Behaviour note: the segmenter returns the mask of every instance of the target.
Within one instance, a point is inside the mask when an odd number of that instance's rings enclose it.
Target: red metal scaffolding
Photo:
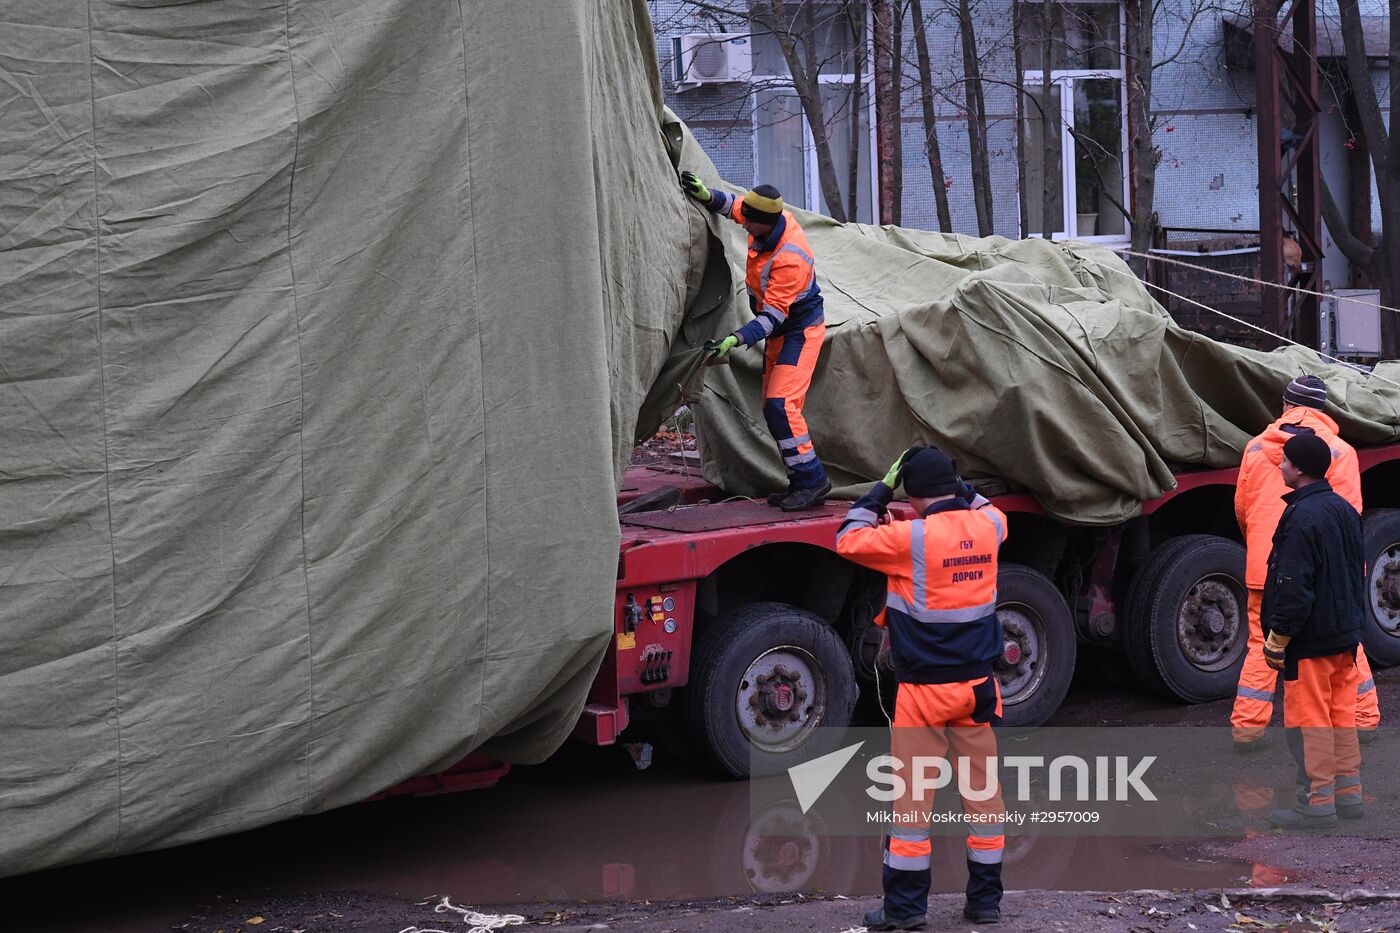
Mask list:
[[[1257,106],[1261,279],[1318,292],[1322,291],[1322,258],[1317,38],[1315,0],[1254,0],[1253,27]],[[1319,299],[1276,288],[1262,288],[1262,320],[1276,332],[1316,349],[1319,343]],[[1299,263],[1285,263],[1285,238],[1296,242],[1301,254]],[[1293,125],[1284,127],[1289,115]]]

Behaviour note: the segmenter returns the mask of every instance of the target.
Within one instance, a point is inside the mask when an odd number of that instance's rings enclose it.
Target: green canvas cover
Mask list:
[[[354,802],[477,750],[517,763],[542,760],[573,727],[609,635],[618,541],[615,500],[630,449],[687,393],[697,397],[707,476],[733,492],[762,493],[782,482],[779,461],[759,415],[757,351],[736,351],[734,366],[701,368],[701,343],[746,321],[740,229],[707,216],[678,192],[677,165],[716,177],[685,128],[662,109],[653,34],[643,0],[253,0],[238,2],[0,1],[0,719],[0,875],[190,841]],[[916,440],[944,443],[973,475],[1001,475],[1033,491],[1051,512],[1073,522],[1117,522],[1171,483],[1169,463],[1226,465],[1273,412],[1285,377],[1312,368],[1329,378],[1347,436],[1368,443],[1395,437],[1397,397],[1389,388],[1294,355],[1238,352],[1176,329],[1111,254],[1081,246],[971,239],[833,223],[805,214],[831,327],[807,409],[819,451],[848,495]]]
[[[409,776],[444,768],[474,749],[521,763],[545,758],[573,727],[609,634],[618,540],[615,501],[640,406],[664,362],[704,262],[705,222],[684,204],[660,137],[660,93],[653,35],[643,0],[281,0],[216,2],[0,1],[0,718],[0,875],[193,840],[358,801]]]
[[[818,282],[825,302],[827,333],[804,411],[816,450],[836,486],[834,497],[855,498],[912,443],[936,444],[950,453],[970,480],[998,478],[1033,494],[1046,513],[1071,524],[1112,525],[1139,514],[1142,502],[1174,488],[1172,468],[1237,466],[1246,442],[1280,414],[1283,389],[1292,377],[1309,371],[1323,376],[1329,387],[1329,410],[1352,443],[1375,444],[1400,439],[1400,362],[1383,362],[1371,376],[1295,346],[1267,353],[1223,344],[1177,326],[1120,258],[1107,249],[1077,242],[1016,241],[853,224],[794,209],[815,253]],[[731,350],[729,366],[705,368],[695,413],[705,477],[732,495],[759,496],[786,486],[782,462],[761,416],[761,348]],[[730,303],[715,313],[710,335],[728,333],[751,318],[743,282],[746,241],[739,225],[718,217],[712,227],[725,246],[736,290]],[[683,166],[718,184],[712,166],[689,136],[674,147]]]

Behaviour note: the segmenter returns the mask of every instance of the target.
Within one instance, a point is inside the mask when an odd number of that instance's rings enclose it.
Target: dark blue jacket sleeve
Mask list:
[[[1309,523],[1301,526],[1277,545],[1272,568],[1274,591],[1270,606],[1269,630],[1287,636],[1296,635],[1302,630],[1311,614],[1316,596],[1316,576],[1320,555],[1318,551],[1319,543],[1316,526]]]

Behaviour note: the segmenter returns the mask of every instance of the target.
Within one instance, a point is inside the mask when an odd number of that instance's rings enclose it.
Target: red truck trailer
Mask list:
[[[618,502],[621,531],[613,638],[574,736],[590,743],[611,744],[629,724],[652,724],[664,740],[683,736],[691,747],[734,776],[746,775],[750,742],[777,756],[801,749],[808,755],[829,732],[816,727],[848,723],[860,686],[872,684],[879,637],[872,621],[884,602],[883,578],[836,555],[835,536],[847,504],[831,503],[817,511],[787,514],[758,501],[731,499],[702,480],[694,466],[664,464],[630,470]],[[1069,688],[1076,663],[1103,666],[1107,674],[1190,704],[1232,695],[1248,635],[1243,547],[1233,508],[1235,469],[1204,469],[1179,472],[1175,490],[1144,504],[1141,516],[1115,527],[1074,527],[1045,516],[1030,495],[982,488],[1011,521],[1000,555],[998,611],[1007,637],[998,672],[1008,724],[1037,725],[1051,718]],[[1400,443],[1360,450],[1371,617],[1363,642],[1375,666],[1400,664]],[[894,521],[911,517],[908,508],[894,505]]]

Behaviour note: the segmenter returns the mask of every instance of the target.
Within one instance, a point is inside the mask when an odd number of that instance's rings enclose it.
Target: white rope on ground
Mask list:
[[[1113,250],[1118,253],[1146,259],[1152,261],[1182,266],[1197,271],[1201,271],[1241,281],[1294,292],[1300,294],[1326,298],[1339,297],[1323,292],[1318,292],[1293,286],[1269,282],[1166,257],[1158,254],[1136,252],[1131,249]],[[1341,296],[1344,300],[1360,305],[1400,313],[1400,308],[1369,302],[1350,296]]]
[[[1333,357],[1298,342],[1274,333],[1264,328],[1218,310],[1186,296],[1173,292],[1165,287],[1144,281],[1134,274],[1105,264],[1101,268],[1129,278],[1146,286],[1191,304],[1243,326],[1289,344],[1306,349],[1329,361],[1354,370],[1400,390],[1400,384],[1350,362]]]
[[[440,896],[442,900],[433,907],[434,913],[445,914],[450,913],[458,915],[462,923],[471,925],[468,933],[488,933],[508,927],[526,924],[526,918],[520,915],[510,914],[488,914],[452,904],[449,896]],[[427,929],[412,926],[398,932],[401,933],[447,933],[444,931]]]

